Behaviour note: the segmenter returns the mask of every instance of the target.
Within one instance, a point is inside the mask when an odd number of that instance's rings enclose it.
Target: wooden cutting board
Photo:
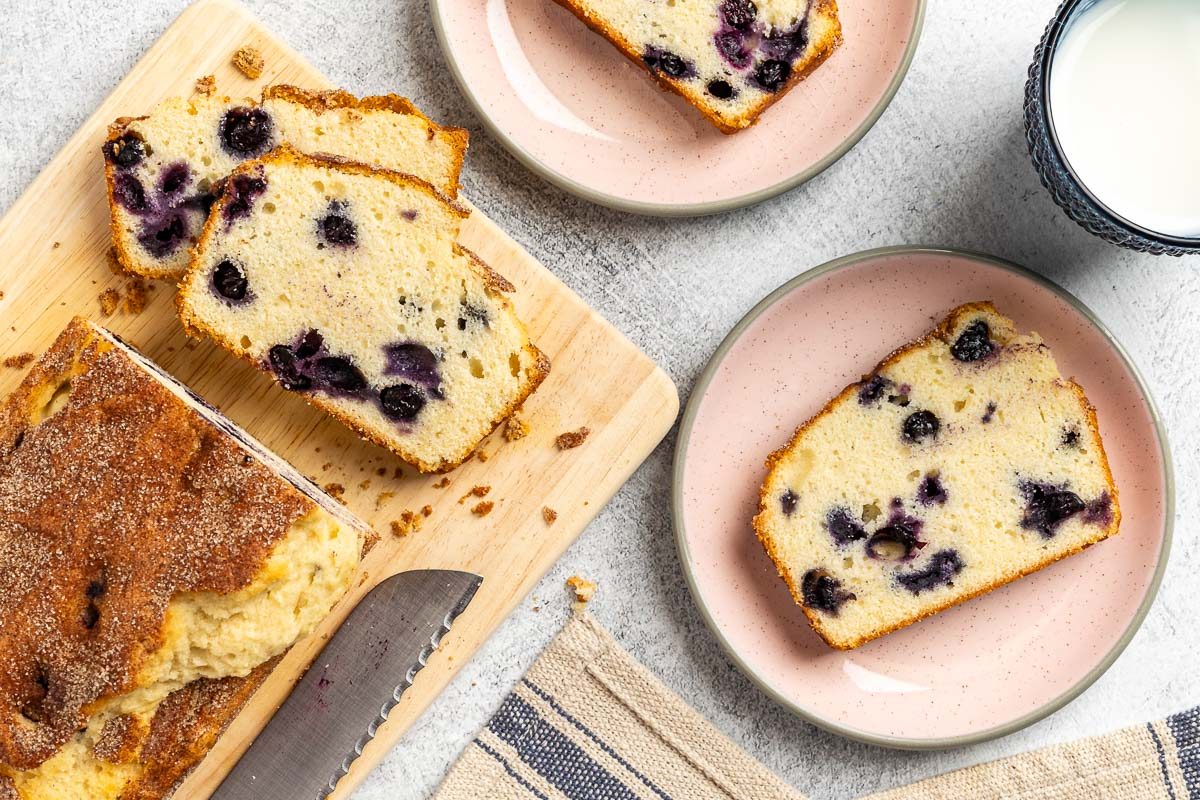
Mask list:
[[[191,94],[196,77],[214,73],[220,90],[233,96],[257,96],[262,85],[280,81],[317,89],[331,85],[327,79],[229,0],[201,0],[183,13],[43,171],[0,222],[0,251],[8,254],[0,268],[0,357],[44,350],[74,314],[95,319],[127,339],[319,483],[344,485],[346,504],[378,529],[383,539],[363,563],[362,580],[314,636],[296,645],[176,796],[207,797],[257,733],[327,638],[358,600],[381,579],[405,569],[428,567],[467,569],[485,576],[480,592],[334,796],[347,797],[668,432],[678,410],[678,395],[668,376],[478,210],[465,223],[461,241],[518,286],[513,300],[537,343],[552,359],[551,375],[524,407],[532,431],[527,438],[510,444],[494,434],[482,448],[488,460],[476,458],[449,474],[449,486],[436,489],[437,477],[421,477],[389,453],[361,441],[258,373],[207,343],[187,342],[173,313],[173,285],[151,284],[145,309],[104,314],[98,297],[109,288],[129,297],[131,280],[110,271],[108,223],[99,149],[108,123],[119,116],[144,114],[166,96]],[[266,58],[262,79],[250,82],[230,66],[230,55],[242,45],[255,45]],[[389,522],[428,503],[434,509],[421,530],[401,539],[389,534]],[[495,510],[481,518],[457,500],[475,485],[488,485]],[[593,431],[581,447],[560,452],[553,443],[557,434],[585,425]],[[24,369],[0,369],[0,393],[10,392],[24,375]],[[543,506],[559,513],[553,525],[543,521]]]

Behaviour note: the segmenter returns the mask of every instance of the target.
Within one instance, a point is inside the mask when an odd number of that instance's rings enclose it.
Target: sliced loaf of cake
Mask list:
[[[788,445],[770,456],[753,528],[815,631],[834,648],[849,649],[1033,572],[1118,532],[1119,503],[1093,410],[1079,385],[1062,377],[1048,348],[1035,333],[1022,334],[988,302],[957,307],[931,334],[896,351],[860,382],[848,387],[798,430]]]
[[[735,133],[753,124],[764,111],[826,60],[841,41],[841,27],[835,0],[555,0],[616,46],[625,56],[648,71],[664,87],[682,96],[724,133]]]
[[[464,461],[483,438],[514,411],[548,374],[549,362],[531,342],[506,295],[514,287],[456,243],[461,222],[469,213],[417,178],[364,165],[304,154],[286,145],[259,160],[242,164],[232,175],[207,224],[177,299],[183,324],[193,335],[205,335],[275,376],[282,388],[302,393],[308,401],[424,471],[445,471]]]
[[[225,177],[242,161],[263,155],[280,143],[290,143],[307,152],[326,152],[412,174],[430,182],[450,198],[455,197],[467,142],[466,130],[435,125],[404,98],[391,95],[358,99],[344,91],[310,92],[283,85],[266,88],[260,104],[251,99],[236,100],[216,94],[166,100],[145,117],[119,119],[111,126],[103,148],[114,248],[126,269],[147,277],[179,279],[187,268],[190,246],[196,241]]]

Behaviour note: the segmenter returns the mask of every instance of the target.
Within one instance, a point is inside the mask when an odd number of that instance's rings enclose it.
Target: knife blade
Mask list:
[[[482,581],[480,576],[465,572],[445,570],[417,570],[397,574],[381,582],[353,610],[282,705],[213,795],[210,800],[294,800],[327,798],[386,719],[456,619],[467,607]]]

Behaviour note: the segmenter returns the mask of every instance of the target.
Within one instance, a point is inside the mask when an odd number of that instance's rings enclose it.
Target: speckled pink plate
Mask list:
[[[1173,500],[1170,454],[1151,399],[1130,360],[1089,311],[1065,291],[1023,268],[981,255],[939,250],[892,248],[850,255],[798,276],[765,299],[742,320],[721,345],[693,391],[681,424],[675,463],[674,511],[680,556],[694,597],[712,630],[743,671],[782,704],[820,726],[858,740],[891,747],[936,748],[964,745],[1011,733],[1063,707],[1102,674],[1130,641],[1152,603],[1168,558]],[[841,388],[859,378],[896,346],[927,331],[949,309],[968,300],[991,300],[1023,329],[1037,330],[1052,348],[1061,370],[1079,381],[1095,406],[1121,500],[1123,520],[1119,535],[1022,580],[849,652],[833,651],[813,634],[750,528],[766,458]]]
[[[586,199],[623,210],[660,215],[690,215],[719,212],[762,201],[810,179],[846,153],[878,119],[898,89],[914,54],[926,0],[838,0],[844,41],[831,58],[763,115],[758,124],[733,136],[723,135],[682,99],[664,91],[608,43],[551,0],[431,0],[434,25],[447,60],[463,92],[492,133],[527,166],[555,184]]]

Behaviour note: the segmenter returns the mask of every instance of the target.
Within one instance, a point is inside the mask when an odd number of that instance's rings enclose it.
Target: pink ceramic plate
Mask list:
[[[718,212],[765,200],[816,175],[848,151],[876,121],[898,89],[914,53],[926,0],[838,0],[845,40],[828,61],[767,112],[756,126],[732,136],[723,135],[682,99],[660,90],[648,76],[552,0],[431,0],[435,30],[458,84],[492,133],[529,167],[563,188],[592,201],[629,211],[665,215],[687,215]]]
[[[927,748],[963,745],[1010,733],[1062,707],[1098,678],[1129,642],[1152,602],[1168,558],[1173,497],[1169,452],[1153,404],[1132,364],[1091,313],[1062,289],[1015,265],[975,254],[909,248],[876,250],[849,256],[799,276],[762,301],[725,339],[694,390],[681,425],[675,465],[674,511],[681,559],[693,593],[711,628],[742,670],[778,701],[818,725],[858,740],[894,747]],[[841,388],[859,378],[896,346],[923,333],[950,308],[965,301],[990,299],[1023,329],[1037,330],[1050,345],[1063,373],[1078,378],[1096,408],[1121,500],[1123,520],[1119,535],[1033,575],[853,651],[832,651],[813,634],[750,529],[766,458]]]

